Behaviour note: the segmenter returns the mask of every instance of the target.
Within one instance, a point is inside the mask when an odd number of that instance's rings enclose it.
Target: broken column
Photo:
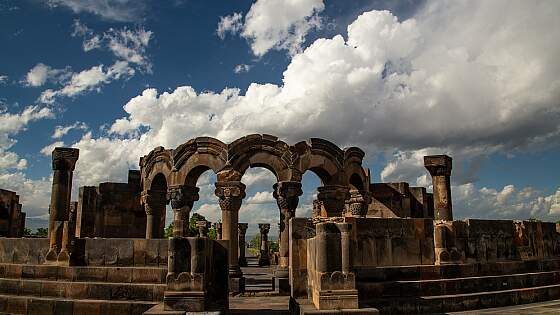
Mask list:
[[[199,237],[203,238],[208,236],[208,228],[209,228],[211,223],[205,220],[201,220],[203,221],[197,221],[196,224],[199,234]]]
[[[214,222],[214,227],[216,231],[216,238],[217,240],[221,240],[222,238],[222,224],[219,222],[215,223]]]
[[[268,233],[270,229],[270,224],[266,223],[261,223],[257,226],[259,226],[261,242],[260,247],[260,251],[259,260],[258,262],[259,266],[269,266],[270,264],[269,254],[268,239]]]
[[[167,198],[170,202],[174,214],[173,221],[173,236],[188,236],[189,222],[189,218],[190,212],[195,201],[199,200],[199,188],[185,185],[180,185],[176,186],[172,186],[168,188]]]
[[[371,194],[369,191],[361,190],[350,190],[349,195],[350,193],[350,198],[345,202],[348,206],[349,215],[353,217],[366,217],[368,210],[369,205],[371,202]]]
[[[295,212],[299,201],[299,197],[303,194],[301,182],[291,181],[285,181],[283,182],[279,182],[274,185],[274,191],[273,195],[277,202],[280,211],[279,238],[279,257],[278,266],[275,274],[280,292],[288,293],[290,291],[289,286],[289,221],[295,216]]]
[[[215,193],[219,200],[219,204],[222,211],[222,239],[228,241],[229,257],[229,261],[230,291],[235,292],[242,292],[244,289],[244,281],[242,272],[238,264],[238,219],[239,211],[242,201],[245,196],[245,185],[239,181],[219,181],[215,183]]]
[[[245,254],[246,241],[245,243],[246,232],[248,228],[248,223],[238,223],[238,238],[239,254],[238,263],[240,267],[245,267],[247,266],[247,262]]]
[[[322,204],[324,209],[324,213],[321,213],[321,216],[326,217],[341,217],[344,209],[345,201],[348,197],[349,191],[348,187],[339,185],[325,185],[327,186],[318,187],[318,193],[317,198]]]
[[[444,220],[449,221],[453,220],[452,210],[451,189],[450,177],[452,168],[452,158],[446,155],[433,155],[424,157],[424,165],[432,177],[434,200],[434,219],[439,220]]]
[[[144,206],[146,214],[146,239],[161,238],[163,237],[163,232],[160,228],[161,224],[161,216],[165,211],[167,200],[165,191],[153,190],[150,190],[142,192],[141,197],[141,202]]]
[[[64,225],[69,219],[69,213],[72,184],[73,171],[79,156],[79,150],[72,148],[66,148],[56,147],[52,153],[52,160],[53,178],[49,218],[49,240],[50,238],[49,250],[46,257],[46,262],[57,262],[59,253],[62,249]]]
[[[71,202],[69,212],[69,219],[64,223],[62,243],[62,248],[59,254],[57,259],[59,263],[68,264],[70,263],[70,255],[71,255],[74,243],[76,231],[76,220],[77,214],[78,202]]]

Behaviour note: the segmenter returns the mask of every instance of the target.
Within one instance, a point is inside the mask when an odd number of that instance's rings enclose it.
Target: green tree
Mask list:
[[[279,252],[279,246],[278,242],[272,241],[269,244],[269,248],[272,253]]]
[[[30,228],[24,227],[23,235],[25,236],[29,236],[32,235],[32,230]]]
[[[249,252],[253,254],[253,255],[257,255],[259,254],[260,246],[261,241],[260,234],[257,234],[253,236],[253,237],[249,242]]]
[[[164,233],[164,238],[171,238],[173,235],[173,223],[171,223],[165,228]]]
[[[199,234],[198,231],[196,224],[197,221],[203,221],[207,219],[202,215],[197,213],[193,213],[189,221],[189,235],[187,236],[192,236],[190,237],[196,236]]]
[[[35,234],[36,236],[41,237],[47,237],[48,233],[48,229],[46,228],[37,228],[37,230]]]

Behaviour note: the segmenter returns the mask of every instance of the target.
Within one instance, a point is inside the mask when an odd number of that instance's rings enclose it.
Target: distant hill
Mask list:
[[[31,232],[36,232],[37,228],[48,228],[48,219],[34,218],[26,218],[26,223],[25,227],[28,228],[29,228],[33,231]]]

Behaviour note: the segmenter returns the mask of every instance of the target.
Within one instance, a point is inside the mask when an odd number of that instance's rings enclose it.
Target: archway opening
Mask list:
[[[153,233],[152,238],[164,238],[164,233],[166,221],[166,204],[167,206],[166,197],[168,184],[165,175],[159,172],[153,179],[151,183],[150,190],[150,195],[153,195],[155,202],[152,202],[152,216],[151,220],[147,220],[147,224],[151,224]]]

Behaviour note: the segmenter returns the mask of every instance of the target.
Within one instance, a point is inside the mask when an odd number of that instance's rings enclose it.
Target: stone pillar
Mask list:
[[[366,217],[368,210],[369,205],[371,202],[371,194],[369,191],[355,190],[350,190],[350,198],[345,202],[348,206],[349,215],[353,217]]]
[[[295,212],[299,202],[299,198],[303,193],[301,183],[296,181],[285,181],[276,183],[273,187],[274,189],[273,195],[277,202],[278,207],[280,211],[279,238],[279,257],[277,269],[275,275],[280,293],[287,293],[290,291],[289,284],[289,222],[291,218],[295,217]]]
[[[245,254],[246,241],[245,243],[246,232],[248,228],[248,223],[238,223],[238,238],[239,254],[238,263],[240,267],[245,267],[247,266],[247,262]]]
[[[46,257],[46,262],[56,262],[59,254],[62,248],[64,224],[69,220],[69,213],[72,185],[72,177],[76,162],[79,156],[79,150],[71,148],[62,148],[58,147],[53,150],[52,156],[53,181],[52,185],[49,221],[49,237],[50,239],[49,250]]]
[[[345,200],[348,199],[349,190],[347,187],[338,185],[325,185],[327,186],[318,187],[318,193],[317,198],[323,205],[326,213],[321,213],[321,216],[326,217],[341,217],[344,210]]]
[[[76,233],[76,222],[78,203],[76,202],[71,202],[69,213],[69,220],[64,223],[63,235],[62,242],[62,247],[61,251],[58,256],[58,262],[60,263],[69,264]]]
[[[218,222],[213,224],[216,231],[216,238],[217,240],[221,240],[222,238],[222,223]]]
[[[195,201],[199,200],[199,188],[191,186],[181,185],[168,187],[167,198],[170,202],[174,214],[173,221],[173,237],[184,237],[188,236],[189,222],[189,218],[190,212]]]
[[[202,221],[197,221],[196,224],[199,233],[199,237],[207,237],[208,235],[208,229],[210,226],[210,222],[204,220]]]
[[[269,254],[268,241],[268,233],[270,229],[270,224],[266,223],[260,223],[259,225],[261,241],[259,261],[258,262],[259,266],[269,266],[270,264]]]
[[[163,237],[162,233],[160,230],[160,220],[161,214],[165,211],[165,207],[167,202],[166,193],[165,191],[151,190],[146,191],[142,192],[141,197],[141,202],[144,206],[147,217],[146,224],[146,239],[160,238]]]
[[[446,155],[433,155],[424,157],[424,165],[432,177],[433,190],[434,196],[434,218],[437,220],[443,220],[452,221],[453,219],[452,211],[451,188],[450,178],[452,167],[452,158]]]
[[[219,181],[215,183],[215,193],[219,200],[219,204],[222,211],[222,239],[229,241],[228,249],[229,261],[230,289],[233,292],[242,292],[244,289],[244,281],[242,277],[242,272],[238,264],[238,214],[242,201],[245,196],[245,185],[239,181]]]

